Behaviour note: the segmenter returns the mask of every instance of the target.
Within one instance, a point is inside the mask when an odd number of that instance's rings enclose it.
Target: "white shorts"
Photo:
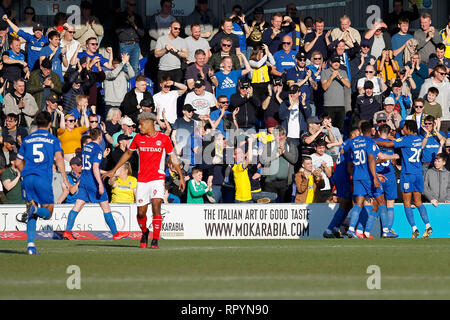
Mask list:
[[[147,183],[141,182],[137,182],[136,199],[136,203],[138,207],[146,205],[150,203],[151,199],[156,198],[164,199],[165,189],[165,180],[154,180],[156,181],[145,182]]]

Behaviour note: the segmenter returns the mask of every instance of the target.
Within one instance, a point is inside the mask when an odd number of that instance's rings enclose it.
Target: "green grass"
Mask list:
[[[172,300],[247,299],[251,300],[286,299],[448,299],[450,295],[450,239],[406,240],[379,239],[371,240],[342,239],[328,240],[160,240],[160,250],[140,249],[136,240],[110,241],[37,241],[40,256],[26,256],[24,241],[0,241],[0,299],[165,299]],[[69,265],[78,265],[81,270],[81,290],[68,290],[65,284],[69,276],[66,272]],[[381,268],[381,290],[369,290],[366,285],[369,275],[366,270],[372,264]]]

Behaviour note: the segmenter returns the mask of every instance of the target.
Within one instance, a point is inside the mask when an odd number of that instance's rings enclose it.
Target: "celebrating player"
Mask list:
[[[116,226],[111,210],[100,173],[100,164],[103,158],[103,153],[100,147],[100,144],[102,140],[102,131],[98,128],[90,129],[90,136],[92,141],[85,145],[82,150],[82,170],[76,203],[69,214],[65,233],[64,231],[63,238],[69,240],[75,240],[71,231],[77,216],[84,206],[86,202],[99,203],[99,204],[103,211],[105,221],[110,229],[114,240],[118,240],[127,237],[130,232],[118,232]]]
[[[36,255],[40,253],[36,250],[34,242],[36,231],[36,222],[38,217],[47,220],[51,218],[54,207],[52,180],[53,175],[52,168],[54,160],[58,169],[62,176],[63,181],[67,188],[70,186],[66,174],[60,141],[49,132],[51,125],[51,116],[49,112],[45,111],[41,111],[35,117],[38,130],[26,137],[23,142],[17,156],[19,160],[18,167],[23,178],[22,185],[24,192],[26,201],[30,201],[32,204],[28,212],[27,230],[28,244],[27,252],[31,255]]]
[[[420,158],[422,147],[422,139],[418,134],[418,129],[415,120],[406,120],[402,129],[402,133],[403,137],[393,141],[375,141],[380,146],[390,148],[400,148],[402,156],[402,168],[400,176],[400,189],[402,193],[405,213],[408,221],[412,229],[412,239],[417,238],[420,234],[415,223],[414,216],[411,206],[411,200],[413,199],[415,205],[419,211],[421,217],[426,229],[421,238],[429,238],[433,231],[429,222],[427,211],[421,200],[422,193],[424,192],[424,182],[422,172],[422,167]]]
[[[109,177],[111,179],[117,169],[121,167],[131,156],[133,152],[138,151],[139,157],[139,167],[136,197],[136,201],[138,209],[137,220],[142,232],[140,243],[140,248],[147,248],[149,231],[147,227],[147,211],[149,202],[151,202],[153,217],[153,238],[151,244],[151,248],[155,249],[159,248],[158,243],[162,222],[161,209],[161,205],[164,198],[165,188],[165,173],[164,169],[166,157],[166,154],[170,155],[172,163],[180,178],[180,183],[179,188],[183,192],[185,188],[185,183],[183,174],[179,166],[177,157],[173,151],[173,147],[169,137],[162,133],[155,130],[154,123],[157,119],[156,115],[149,111],[144,111],[138,117],[140,134],[136,135],[131,144],[129,149],[122,156],[114,168],[103,175],[103,178]]]
[[[352,238],[374,238],[370,235],[370,231],[377,217],[378,209],[382,215],[386,215],[387,210],[384,196],[380,181],[376,171],[376,162],[377,158],[384,160],[398,159],[398,155],[386,155],[382,154],[372,138],[374,131],[373,124],[364,121],[361,125],[361,131],[362,135],[351,140],[344,148],[344,152],[351,150],[352,154],[353,168],[353,181],[354,189],[353,193],[356,198],[354,206],[350,212],[350,224],[348,232],[348,236]],[[374,205],[374,211],[368,209],[368,218],[364,234],[356,234],[355,229],[358,222],[361,211],[364,205],[364,199],[375,198]]]

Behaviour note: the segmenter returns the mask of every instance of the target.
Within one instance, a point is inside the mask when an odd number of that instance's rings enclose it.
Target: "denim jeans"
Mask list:
[[[120,54],[125,53],[129,54],[130,58],[130,63],[134,71],[136,76],[139,75],[139,66],[140,48],[139,43],[132,44],[128,44],[120,43]],[[126,68],[126,67],[127,66],[123,67]]]
[[[213,185],[212,188],[213,196],[216,201],[216,203],[221,203],[222,201],[222,186],[220,185]]]

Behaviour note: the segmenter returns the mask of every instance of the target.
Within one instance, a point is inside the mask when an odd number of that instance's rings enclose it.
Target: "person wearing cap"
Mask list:
[[[21,79],[18,79],[13,82],[13,86],[14,90],[4,96],[3,107],[3,113],[6,114],[13,113],[19,115],[19,125],[23,126],[29,130],[32,122],[35,115],[39,109],[33,96],[25,91],[25,81]]]
[[[165,76],[160,79],[160,91],[153,96],[153,100],[156,108],[158,112],[158,119],[163,119],[162,112],[165,111],[165,116],[170,124],[173,125],[177,118],[177,104],[178,98],[184,95],[187,90],[187,86],[182,83],[177,82],[172,80],[169,76]],[[173,86],[176,90],[171,90]]]
[[[81,175],[82,169],[82,160],[80,157],[76,156],[70,160],[69,164],[71,169],[67,176],[70,185],[69,188],[69,192],[66,197],[64,203],[69,204],[75,204],[77,197],[78,193],[78,189],[80,182]]]
[[[365,73],[367,66],[371,65],[373,66],[376,62],[376,58],[370,54],[370,41],[364,38],[360,42],[360,50],[350,62],[350,72],[352,76],[351,80],[352,84],[352,92],[358,92],[357,84],[361,78],[368,77]]]
[[[313,89],[317,88],[317,84],[314,77],[313,71],[306,67],[307,59],[307,55],[303,52],[298,52],[296,56],[296,66],[287,70],[286,73],[286,81],[289,86],[296,85],[299,87],[301,93],[305,93],[306,97],[305,103],[310,106],[312,115],[315,116],[315,106],[310,99]]]
[[[265,29],[269,27],[269,23],[264,19],[264,7],[256,7],[253,12],[253,19],[249,19],[247,22],[250,28],[249,32],[250,32],[249,36],[247,39],[247,44],[249,48],[254,48],[262,44],[262,35]]]
[[[200,79],[195,81],[194,86],[194,90],[187,94],[184,103],[187,104],[191,104],[195,110],[195,114],[201,118],[205,118],[205,116],[209,116],[212,109],[216,107],[217,103],[215,96],[211,93],[205,90],[205,81]]]
[[[395,110],[395,100],[391,97],[386,97],[383,103],[384,109],[375,113],[373,117],[373,123],[378,126],[384,123],[390,126],[391,130],[398,130],[400,127],[400,123],[402,119],[401,115]]]
[[[253,94],[253,89],[249,81],[245,79],[240,79],[238,83],[238,92],[230,96],[230,112],[238,110],[234,116],[240,129],[245,130],[243,131],[249,130],[256,129],[257,117],[258,116],[257,112],[261,103],[258,97]]]
[[[403,87],[403,83],[400,79],[396,79],[392,84],[391,87],[391,91],[389,95],[389,97],[393,98],[395,103],[395,110],[402,116],[402,120],[405,120],[410,109],[411,109],[412,103],[411,99],[408,95],[404,95],[402,92]],[[386,91],[387,94],[390,91]]]
[[[10,167],[11,165],[11,157],[14,153],[14,150],[16,143],[13,137],[9,135],[2,137],[3,142],[1,147],[0,150],[0,174]]]
[[[324,112],[329,114],[333,119],[333,125],[342,131],[344,128],[344,117],[346,109],[346,90],[350,89],[351,85],[346,71],[341,68],[341,60],[339,56],[335,55],[330,60],[330,67],[321,72],[321,81],[324,92]]]
[[[374,82],[366,80],[362,88],[362,94],[358,96],[356,100],[356,104],[354,112],[352,116],[352,122],[355,127],[361,120],[369,121],[369,122],[373,120],[374,114],[382,109],[382,106],[378,99],[374,95]],[[368,68],[369,66],[365,67]]]
[[[62,108],[59,104],[59,100],[58,96],[54,94],[51,94],[47,96],[46,101],[46,107],[44,110],[49,112],[50,113],[52,118],[50,131],[53,135],[57,136],[57,130],[60,126],[60,122],[63,121],[65,116]]]
[[[129,150],[129,146],[133,140],[133,136],[131,136],[125,133],[126,134],[120,134],[117,138],[117,147],[111,152],[110,159],[108,163],[108,168],[112,168],[117,164],[124,153]],[[138,156],[134,153],[128,161],[130,164],[133,175],[137,175],[138,169]]]
[[[123,116],[120,122],[121,126],[121,130],[112,135],[113,142],[112,145],[113,151],[118,145],[118,137],[123,134],[124,134],[133,138],[136,136],[136,132],[132,129],[134,123],[132,119],[126,116]],[[131,141],[128,143],[131,144]]]
[[[28,80],[26,88],[27,92],[31,94],[34,98],[37,104],[41,109],[45,109],[45,100],[48,95],[51,94],[61,95],[63,86],[60,77],[56,73],[52,71],[52,62],[48,59],[44,59],[41,63],[39,69],[34,70],[32,71]]]
[[[190,150],[190,136],[194,133],[194,129],[198,122],[193,119],[194,112],[195,110],[192,105],[188,104],[184,104],[182,108],[183,117],[177,118],[177,119],[172,127],[171,141],[173,142],[175,153],[179,156],[183,155],[183,161],[184,163],[187,159],[189,163],[189,155],[185,155],[188,153],[187,150]]]
[[[46,46],[49,42],[48,37],[44,35],[44,26],[38,23],[33,26],[33,35],[27,33],[22,30],[11,21],[7,16],[3,16],[3,20],[5,20],[13,30],[15,32],[28,43],[26,48],[27,52],[27,62],[31,72],[39,68],[39,59],[42,48]]]
[[[7,200],[8,200],[8,204],[25,204],[25,200],[22,199],[21,174],[18,168],[17,156],[14,152],[10,157],[10,161],[11,165],[7,170],[3,171],[1,175],[1,179]]]
[[[316,144],[320,141],[324,140],[328,143],[335,143],[336,140],[332,132],[332,128],[331,123],[326,126],[323,125],[321,120],[316,117],[307,118],[308,131],[303,133],[300,138],[302,147],[301,152],[302,155],[312,155],[315,151]]]

